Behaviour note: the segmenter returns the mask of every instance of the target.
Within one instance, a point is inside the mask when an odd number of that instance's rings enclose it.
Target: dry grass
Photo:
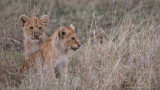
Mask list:
[[[1,60],[0,67],[0,89],[21,89],[19,90],[28,89],[34,89],[32,90],[38,89],[43,90],[58,89],[62,90],[64,89],[71,90],[73,89],[84,90],[88,89],[93,90],[106,90],[133,89],[137,90],[141,89],[154,90],[158,90],[160,87],[160,43],[159,18],[160,16],[158,11],[160,2],[158,1],[144,0],[112,0],[114,1],[106,0],[95,0],[91,1],[87,0],[67,0],[68,2],[60,0],[15,0],[0,0],[0,59]],[[67,75],[61,79],[51,79],[49,74],[47,74],[40,69],[36,74],[31,73],[24,78],[17,72],[18,68],[22,63],[24,58],[23,55],[23,35],[22,31],[18,22],[18,17],[23,14],[30,16],[40,16],[47,13],[50,17],[50,24],[46,32],[50,35],[60,26],[64,25],[68,25],[72,23],[77,26],[77,32],[83,45],[80,49],[73,54],[70,58],[70,63],[67,71]],[[101,39],[103,39],[103,43],[99,43]]]

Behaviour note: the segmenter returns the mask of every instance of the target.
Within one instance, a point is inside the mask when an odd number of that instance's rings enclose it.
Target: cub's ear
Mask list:
[[[73,29],[74,31],[75,29],[75,27],[72,23],[69,27]]]
[[[61,29],[61,31],[60,29],[58,33],[59,37],[63,38],[67,36],[68,34],[67,30],[65,29]]]
[[[46,25],[44,26],[48,26],[49,18],[49,16],[47,15],[43,15],[41,18],[42,22]]]
[[[28,22],[29,20],[29,19],[26,15],[22,15],[19,17],[19,21],[22,27],[24,27],[24,24]]]

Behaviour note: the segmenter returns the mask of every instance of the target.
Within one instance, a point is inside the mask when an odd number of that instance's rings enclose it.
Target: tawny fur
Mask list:
[[[46,15],[42,16],[40,19],[36,17],[32,17],[30,18],[24,15],[20,16],[19,20],[23,30],[24,34],[24,43],[25,55],[25,59],[26,59],[32,55],[34,53],[39,50],[42,45],[48,38],[48,37],[45,32],[46,28],[48,25],[49,17]],[[35,37],[36,36],[38,37]]]
[[[24,72],[26,70],[28,71],[30,68],[35,66],[35,62],[39,61],[37,60],[42,60],[44,64],[43,65],[48,69],[54,68],[56,75],[57,73],[56,77],[57,77],[61,76],[59,75],[61,71],[60,72],[61,67],[66,68],[66,67],[68,64],[69,51],[74,50],[74,51],[78,49],[79,48],[81,44],[78,38],[76,33],[75,33],[73,29],[75,29],[71,26],[69,27],[62,27],[55,31],[53,35],[43,44],[39,51],[34,54],[28,59],[24,62],[24,63],[20,68],[20,72]]]

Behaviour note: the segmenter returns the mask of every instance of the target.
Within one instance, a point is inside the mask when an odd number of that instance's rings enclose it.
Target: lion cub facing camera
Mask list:
[[[34,53],[39,50],[39,49],[42,45],[48,38],[48,37],[45,32],[47,25],[48,27],[49,17],[46,15],[42,16],[41,18],[33,17],[30,18],[25,15],[21,15],[23,16],[20,16],[19,20],[24,33],[24,41],[25,57],[25,61],[28,58]]]

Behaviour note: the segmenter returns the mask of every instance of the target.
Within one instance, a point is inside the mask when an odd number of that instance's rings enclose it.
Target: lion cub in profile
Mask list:
[[[19,20],[24,33],[24,43],[25,55],[25,59],[29,58],[32,54],[39,50],[42,45],[48,38],[48,37],[45,32],[47,25],[48,27],[49,17],[46,15],[42,16],[40,19],[36,17],[32,17],[30,18],[25,15],[21,15],[23,16],[20,16]]]
[[[39,50],[39,51],[34,54],[28,59],[26,60],[20,68],[20,72],[27,70],[28,71],[31,67],[35,67],[36,66],[35,63],[36,62],[41,60],[43,64],[43,67],[46,67],[47,71],[52,69],[53,68],[57,78],[59,78],[61,75],[62,70],[65,70],[68,64],[69,58],[69,51],[73,50],[74,51],[75,51],[80,48],[81,44],[79,40],[77,35],[74,30],[74,26],[72,25],[68,26],[70,27],[61,27],[57,30],[55,31],[53,35],[49,37],[49,38],[42,46]]]

